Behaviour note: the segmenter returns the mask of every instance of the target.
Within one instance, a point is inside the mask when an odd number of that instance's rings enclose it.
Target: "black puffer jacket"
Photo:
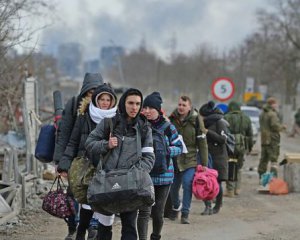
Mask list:
[[[53,159],[56,165],[61,159],[63,155],[70,138],[77,116],[76,111],[82,99],[88,91],[99,86],[103,83],[103,79],[101,75],[97,73],[98,74],[92,73],[86,73],[84,79],[82,87],[79,95],[68,100],[65,106],[64,110],[62,114],[62,119],[60,120],[58,129],[56,134],[56,138],[55,149]]]

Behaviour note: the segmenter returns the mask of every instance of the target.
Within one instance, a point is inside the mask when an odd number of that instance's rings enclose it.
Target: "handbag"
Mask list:
[[[35,158],[36,158],[43,163],[50,163],[53,159],[55,144],[55,136],[56,130],[54,125],[52,125],[48,124],[41,127],[41,128],[36,146],[35,151]]]
[[[67,195],[66,188],[66,187],[63,182],[60,175],[58,175],[55,179],[50,189],[50,190],[43,199],[42,208],[45,211],[53,216],[60,218],[65,218],[75,214],[75,204],[73,199],[71,196]],[[56,190],[53,190],[53,185],[54,187],[55,183],[57,183],[56,188]]]
[[[133,166],[128,169],[115,169],[107,171],[103,169],[101,163],[98,164],[97,171],[89,185],[87,193],[88,204],[90,205],[94,211],[101,212],[105,211],[112,213],[117,213],[128,212],[136,210],[143,206],[153,206],[155,199],[154,188],[152,180],[148,172],[136,165],[141,159],[141,139],[139,131],[137,131],[137,159],[133,161]],[[105,157],[107,161],[109,153]]]
[[[68,172],[69,184],[72,193],[73,193],[74,197],[79,203],[83,204],[87,204],[87,193],[88,185],[95,173],[96,169],[90,160],[85,155],[81,157],[76,157],[72,162],[71,166]]]

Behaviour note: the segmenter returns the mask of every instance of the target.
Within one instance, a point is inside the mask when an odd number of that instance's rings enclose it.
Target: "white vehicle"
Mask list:
[[[253,135],[255,143],[256,142],[259,130],[260,130],[259,117],[261,110],[259,108],[252,106],[241,106],[241,111],[242,111],[250,118],[252,125]]]

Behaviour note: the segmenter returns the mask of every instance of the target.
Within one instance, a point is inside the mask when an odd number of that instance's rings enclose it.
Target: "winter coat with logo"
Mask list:
[[[223,115],[218,113],[213,113],[208,116],[204,117],[204,122],[205,126],[208,131],[207,134],[207,138],[208,150],[212,157],[213,161],[213,169],[218,170],[218,180],[223,181],[228,179],[228,155],[225,144],[226,140],[226,136],[221,134],[222,131],[226,132],[227,127],[228,123],[223,119]]]
[[[177,163],[179,171],[183,171],[189,168],[197,166],[197,158],[196,160],[197,150],[201,151],[200,152],[201,158],[203,166],[207,166],[208,158],[208,151],[206,137],[200,133],[196,133],[196,121],[198,121],[198,113],[194,110],[190,111],[186,118],[181,122],[177,109],[169,116],[170,120],[175,126],[179,134],[182,135],[183,139],[189,153],[183,153],[177,157]],[[200,130],[204,122],[201,122],[199,128]],[[200,135],[204,137],[196,138]]]
[[[85,76],[80,93],[77,97],[74,97],[68,100],[63,111],[61,120],[60,120],[56,135],[55,149],[53,159],[56,165],[61,159],[63,155],[70,138],[76,120],[78,107],[81,101],[84,97],[86,93],[90,90],[99,86],[103,84],[103,80],[100,74],[93,74],[87,73]]]
[[[126,127],[126,132],[124,135],[124,126],[122,123],[122,117],[118,115],[112,118],[114,125],[112,135],[118,138],[118,146],[112,149],[108,149],[109,127],[108,119],[105,119],[98,124],[88,137],[85,145],[87,150],[92,157],[99,156],[103,156],[102,160],[106,159],[105,162],[102,162],[102,167],[107,170],[115,169],[120,168],[125,168],[127,169],[134,165],[134,162],[137,161],[136,165],[140,166],[148,172],[150,172],[153,167],[154,163],[154,159],[152,133],[149,123],[143,119],[139,119],[134,125]],[[137,144],[137,131],[141,132],[140,133],[142,158],[138,161]],[[152,152],[145,152],[142,150],[147,148],[152,148]],[[104,155],[109,154],[107,157]]]
[[[278,116],[278,114],[275,109],[274,109],[268,104],[266,104],[263,108],[263,110],[259,117],[261,132],[261,145],[279,145],[280,141],[280,131],[284,129],[282,125]]]

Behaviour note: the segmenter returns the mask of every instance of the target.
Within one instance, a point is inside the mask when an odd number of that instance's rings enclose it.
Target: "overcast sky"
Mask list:
[[[101,47],[112,45],[111,40],[117,45],[121,45],[130,50],[136,47],[140,44],[142,38],[146,39],[146,47],[165,57],[171,52],[170,44],[172,37],[176,40],[176,52],[190,53],[198,46],[204,43],[209,44],[213,47],[221,51],[230,49],[243,41],[245,37],[255,30],[257,26],[255,13],[258,8],[265,8],[269,6],[270,0],[109,0],[105,1],[89,0],[62,0],[57,3],[54,21],[52,25],[39,33],[39,45],[43,51],[54,54],[56,53],[57,47],[60,43],[69,42],[79,42],[84,46],[85,54],[85,59],[89,59],[98,58]]]

